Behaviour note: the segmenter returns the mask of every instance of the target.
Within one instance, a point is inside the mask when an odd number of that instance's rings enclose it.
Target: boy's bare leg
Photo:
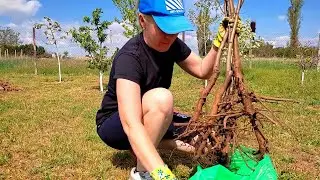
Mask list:
[[[166,132],[172,120],[173,112],[173,97],[170,91],[166,89],[162,88],[157,88],[149,91],[145,93],[142,99],[143,121],[144,126],[150,137],[155,146],[158,147],[159,143]],[[137,158],[137,171],[146,171],[139,160]]]
[[[176,150],[183,152],[190,153],[194,153],[195,149],[193,146],[187,143],[183,143],[185,142],[178,140],[166,139],[161,141],[158,147],[159,149]]]

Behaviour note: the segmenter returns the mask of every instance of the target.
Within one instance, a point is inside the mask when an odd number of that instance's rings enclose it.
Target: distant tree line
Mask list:
[[[20,40],[20,34],[12,29],[8,27],[4,28],[0,28],[0,44],[1,54],[4,54],[4,51],[8,50],[9,55],[13,56],[16,52],[17,56],[20,55],[21,51],[22,51],[24,56],[33,56],[34,51],[33,49],[33,45],[31,44],[22,44]],[[45,48],[41,46],[37,46],[36,50],[37,56],[38,57],[51,57],[51,55],[46,52]]]
[[[299,32],[302,20],[302,7],[304,3],[304,0],[290,0],[290,5],[287,12],[287,18],[290,28],[290,40],[288,43],[287,47],[278,47],[274,48],[272,44],[266,43],[267,42],[262,43],[260,47],[256,49],[253,49],[253,54],[258,57],[274,57],[287,58],[308,57],[312,57],[310,58],[317,56],[318,51],[318,47],[306,46],[302,46],[298,39],[299,35]]]
[[[23,56],[33,56],[34,51],[33,49],[33,45],[31,44],[13,45],[0,44],[1,53],[3,54],[5,50],[8,50],[9,55],[12,56],[16,53],[18,57],[20,54],[22,50]],[[51,54],[48,54],[45,49],[45,48],[41,46],[37,46],[36,51],[37,57],[44,58],[52,57],[51,56]]]
[[[296,48],[288,46],[289,47],[274,47],[272,44],[265,42],[255,49],[254,48],[252,52],[255,57],[269,57],[288,58],[296,58],[297,56],[312,57],[316,56],[318,51],[317,47],[307,46],[300,46]]]

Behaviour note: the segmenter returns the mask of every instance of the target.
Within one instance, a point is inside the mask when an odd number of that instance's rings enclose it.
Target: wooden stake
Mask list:
[[[35,32],[35,27],[33,27],[33,48],[34,52],[33,55],[34,65],[35,71],[35,75],[37,75],[37,66],[36,57],[37,59],[36,54],[36,47]]]

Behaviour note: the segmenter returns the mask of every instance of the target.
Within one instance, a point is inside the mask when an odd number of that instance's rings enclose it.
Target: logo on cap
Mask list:
[[[166,11],[167,10],[171,13],[180,13],[184,12],[184,8],[183,5],[182,0],[165,0],[166,7]]]

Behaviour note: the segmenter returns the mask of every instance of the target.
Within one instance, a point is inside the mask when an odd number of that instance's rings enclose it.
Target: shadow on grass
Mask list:
[[[91,85],[89,89],[94,90],[100,90],[100,86],[99,85],[97,86],[98,85],[93,85],[92,87]],[[105,87],[104,88],[105,90]]]
[[[195,167],[196,165],[194,161],[192,161],[192,157],[188,154],[177,151],[161,150],[160,149],[160,154],[164,161],[169,167],[169,168],[174,169],[179,165],[183,165],[188,167],[191,168]],[[127,169],[129,170],[134,167],[136,166],[136,157],[129,151],[118,151],[113,154],[112,159],[112,163],[115,167],[123,169]]]
[[[179,151],[163,150],[161,150],[160,153],[161,156],[164,161],[169,167],[169,168],[174,169],[179,165],[183,165],[189,167],[187,168],[192,168],[196,166],[196,162],[193,161],[192,158],[191,154],[184,153]]]
[[[114,153],[112,157],[112,163],[115,167],[123,169],[127,169],[129,170],[134,167],[136,166],[136,159],[134,155],[129,152],[131,151],[118,151]]]

